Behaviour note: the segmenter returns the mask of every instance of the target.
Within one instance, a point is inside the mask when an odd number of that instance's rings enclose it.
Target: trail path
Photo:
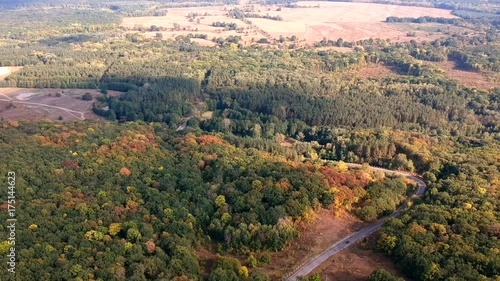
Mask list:
[[[81,120],[85,120],[84,112],[77,111],[69,109],[63,107],[53,106],[45,104],[39,103],[30,102],[26,102],[9,99],[0,99],[0,101],[6,101],[21,104],[38,106],[45,107],[53,108],[65,111],[66,112]]]
[[[380,171],[386,173],[390,173],[402,176],[417,183],[418,188],[415,194],[411,197],[391,214],[374,222],[360,230],[336,242],[324,251],[310,260],[285,280],[290,281],[296,281],[298,277],[307,275],[333,255],[338,253],[352,244],[368,236],[381,228],[385,220],[399,216],[409,203],[407,202],[412,202],[415,198],[419,197],[424,193],[427,186],[421,179],[408,173],[373,167],[369,168],[375,171]],[[347,163],[350,168],[360,168],[362,165]]]

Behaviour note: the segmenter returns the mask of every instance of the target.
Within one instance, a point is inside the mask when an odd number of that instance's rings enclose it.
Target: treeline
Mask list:
[[[222,27],[226,28],[226,26],[228,30],[237,30],[238,28],[237,24],[236,23],[232,23],[220,22],[217,21],[212,23],[212,26],[217,27]]]
[[[337,46],[335,47],[346,47],[351,48],[355,45],[351,42],[344,41],[342,38],[340,38],[336,40],[328,39],[325,38],[320,41],[316,43],[315,44],[316,47]]]
[[[128,12],[124,14],[125,16],[130,17],[136,17],[155,16],[166,16],[168,13],[169,12],[165,9],[161,9],[157,8],[153,10],[139,11]],[[109,7],[113,10],[114,10],[113,6]]]
[[[255,13],[246,13],[243,15],[247,18],[261,18],[273,20],[278,21],[282,21],[283,19],[282,17],[278,15],[274,16],[268,15],[262,15]]]
[[[255,13],[249,12],[245,12],[239,9],[235,8],[228,11],[228,16],[238,19],[253,18],[262,18],[280,21],[284,20],[283,19],[282,17],[278,15],[276,16],[266,15],[262,15]]]
[[[471,48],[460,51],[461,50],[455,50],[451,51],[448,55],[449,59],[457,62],[460,67],[467,70],[484,71],[492,71],[496,72],[500,71],[500,57],[496,51],[496,50],[487,49],[483,47],[474,47],[476,48]],[[479,53],[486,54],[491,53],[490,57],[485,57],[481,58],[473,53]]]
[[[429,22],[433,23],[450,24],[454,24],[454,25],[458,24],[463,23],[462,19],[453,18],[433,17],[425,16],[416,18],[406,17],[404,18],[392,16],[386,18],[386,22],[391,23],[395,22],[406,23],[408,22],[413,23],[429,23]]]

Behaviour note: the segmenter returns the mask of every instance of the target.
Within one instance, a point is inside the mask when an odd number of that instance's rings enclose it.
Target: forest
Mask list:
[[[0,66],[21,66],[20,70],[0,81],[0,87],[75,89],[97,89],[103,94],[94,100],[92,111],[107,121],[0,120],[0,174],[16,171],[19,230],[17,275],[29,280],[278,280],[282,277],[264,271],[275,252],[287,251],[319,210],[326,209],[334,214],[348,213],[367,223],[392,213],[415,189],[401,178],[367,171],[368,165],[409,172],[422,177],[429,189],[397,218],[389,219],[373,238],[376,249],[392,259],[405,277],[414,280],[497,280],[500,275],[499,209],[500,159],[500,59],[497,6],[494,1],[410,1],[415,5],[431,5],[452,10],[461,19],[387,17],[388,24],[440,24],[441,37],[418,42],[412,38],[396,42],[374,38],[350,42],[339,38],[325,38],[309,48],[289,49],[272,40],[247,47],[239,43],[239,36],[213,38],[216,47],[203,46],[192,40],[206,34],[182,35],[162,40],[118,27],[122,16],[168,15],[168,8],[178,5],[221,5],[235,1],[159,1],[155,8],[138,1],[6,1],[0,13]],[[483,75],[492,87],[472,87],[448,76],[440,63],[451,63],[461,72]],[[383,269],[377,269],[366,280],[401,280]],[[392,75],[383,76],[358,74],[369,68],[388,69]],[[6,239],[0,237],[0,251],[3,257],[10,250]],[[236,23],[214,22],[214,26],[238,29]],[[347,169],[345,162],[365,164],[361,170]],[[7,220],[6,205],[0,205],[0,219]],[[447,27],[467,28],[467,32],[455,32]],[[340,47],[350,50],[344,53],[329,47]],[[1,103],[1,111],[13,109]],[[318,274],[307,279],[322,280]],[[8,232],[3,223],[0,233]]]
[[[19,221],[23,222],[18,234],[24,238],[18,252],[22,258],[16,272],[26,280],[72,280],[76,278],[104,280],[182,279],[197,280],[207,275],[210,280],[231,280],[232,276],[241,277],[243,268],[257,266],[254,262],[244,264],[224,254],[238,254],[261,259],[265,252],[282,250],[298,233],[296,225],[307,222],[312,211],[322,207],[337,210],[355,207],[371,200],[370,208],[375,212],[384,212],[399,204],[408,187],[398,178],[385,178],[376,183],[369,183],[362,176],[362,172],[345,171],[341,165],[326,167],[291,161],[254,148],[238,148],[218,136],[198,133],[176,134],[158,123],[149,124],[130,122],[123,124],[82,122],[59,124],[43,122],[4,121],[2,125],[0,149],[2,154],[11,157],[0,166],[3,173],[14,169],[19,176],[16,188],[19,192]],[[219,255],[215,264],[196,257],[199,250],[214,247]],[[394,186],[394,201],[381,203],[372,200],[384,196],[384,187]],[[263,273],[253,269],[244,276],[257,281]],[[9,245],[2,241],[0,250],[3,254]]]

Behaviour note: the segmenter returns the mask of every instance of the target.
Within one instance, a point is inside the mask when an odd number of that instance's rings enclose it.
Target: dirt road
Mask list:
[[[298,277],[307,275],[333,255],[338,253],[352,244],[380,229],[386,219],[397,217],[405,209],[409,202],[422,195],[427,187],[425,183],[419,178],[408,173],[390,170],[374,167],[370,167],[372,170],[379,171],[386,173],[400,175],[418,184],[418,188],[415,194],[411,197],[389,216],[382,218],[374,222],[362,229],[348,236],[333,244],[328,248],[296,271],[289,277],[285,280],[292,281],[296,281]],[[347,165],[351,168],[360,168],[362,165],[348,163]]]
[[[61,110],[66,112],[81,120],[85,120],[84,112],[77,111],[69,109],[63,107],[55,106],[39,103],[30,102],[26,102],[15,100],[13,100],[8,97],[8,99],[0,99],[0,101],[7,101],[19,104],[29,105],[36,106],[52,108]],[[79,115],[74,115],[77,114]]]

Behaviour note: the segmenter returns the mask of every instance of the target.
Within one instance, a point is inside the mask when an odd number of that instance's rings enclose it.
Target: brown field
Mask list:
[[[432,63],[445,71],[445,76],[449,78],[457,80],[465,86],[479,89],[486,90],[492,89],[496,87],[500,87],[500,83],[494,81],[493,82],[494,78],[490,78],[480,73],[473,71],[467,71],[457,68],[455,63],[452,61],[445,61],[437,63]]]
[[[323,209],[317,213],[317,220],[307,225],[307,228],[301,231],[301,237],[292,241],[290,246],[286,250],[275,253],[271,253],[272,259],[271,264],[260,269],[271,275],[273,280],[277,280],[286,274],[295,270],[298,265],[302,264],[321,252],[333,243],[362,227],[363,222],[351,215],[347,214],[342,214],[336,217],[331,211]]]
[[[441,62],[423,62],[439,68],[444,71],[442,75],[447,78],[456,80],[464,86],[484,90],[489,90],[500,86],[498,75],[496,76],[490,77],[478,72],[472,71],[468,71],[457,68],[455,63],[452,61],[445,61]],[[365,67],[352,71],[352,75],[362,78],[378,78],[382,79],[390,77],[396,77],[405,73],[399,73],[397,67],[389,67],[382,64],[375,65],[371,64]]]
[[[44,119],[57,120],[59,116],[62,116],[64,121],[85,120],[85,119],[96,120],[103,119],[92,112],[92,103],[95,101],[85,101],[78,98],[89,91],[95,98],[102,95],[99,91],[94,89],[32,89],[10,88],[0,88],[0,117],[6,120],[20,119],[35,120]],[[110,95],[118,95],[118,92],[108,91]],[[56,93],[61,93],[61,97],[56,97]]]
[[[0,81],[4,80],[6,77],[13,73],[23,68],[21,67],[0,67]]]
[[[353,75],[356,75],[357,77],[364,78],[382,78],[394,77],[398,76],[397,70],[386,66],[380,63],[378,64],[370,64],[365,67],[361,68],[358,70],[353,71]]]
[[[268,12],[271,15],[280,15],[284,21],[273,21],[265,19],[251,19],[254,24],[268,32],[276,38],[280,35],[287,36],[295,35],[309,43],[320,41],[325,37],[328,39],[335,39],[342,38],[348,41],[352,41],[371,38],[378,38],[396,40],[400,37],[406,37],[406,31],[401,31],[397,24],[391,24],[383,22],[388,16],[411,17],[429,16],[450,18],[454,17],[449,10],[430,8],[388,5],[365,3],[316,2],[315,1],[307,2],[298,2],[298,5],[309,6],[321,5],[319,8],[301,8],[297,9],[283,8],[281,12],[273,11]]]
[[[361,247],[357,244],[355,244],[329,259],[313,271],[312,274],[319,273],[323,281],[332,281],[336,280],[351,281],[365,281],[370,274],[377,268],[383,268],[388,271],[397,276],[403,276],[401,272],[396,268],[392,260],[380,253]]]
[[[168,29],[167,31],[161,31],[164,40],[168,39],[172,39],[179,35],[197,34],[204,34],[208,35],[207,40],[201,39],[192,39],[202,45],[216,45],[210,40],[213,38],[233,36],[241,36],[243,41],[249,45],[251,39],[257,40],[263,37],[257,31],[242,21],[237,19],[226,17],[227,12],[224,9],[228,10],[236,6],[226,6],[222,7],[218,7],[199,7],[177,8],[172,8],[168,10],[168,15],[160,17],[129,17],[124,18],[121,26],[128,29],[131,29],[138,25],[149,28],[150,26],[154,25]],[[224,31],[223,27],[213,27],[212,23],[217,22],[236,23],[238,27],[244,28],[244,33],[231,30]],[[198,25],[197,20],[190,22],[186,16],[190,13],[198,13],[205,14],[209,14],[197,17],[200,21]],[[145,32],[146,37],[154,37],[157,32]],[[180,30],[173,31],[174,22],[180,25]]]
[[[353,3],[312,1],[310,2],[297,2],[303,6],[307,6],[311,8],[281,8],[281,11],[276,11],[279,6],[268,6],[254,5],[254,13],[262,15],[281,16],[284,21],[278,21],[260,18],[249,18],[253,25],[247,24],[240,20],[227,17],[227,11],[237,6],[232,5],[216,7],[174,8],[168,9],[168,15],[161,17],[139,17],[123,18],[122,27],[132,29],[137,25],[148,27],[152,25],[164,27],[167,31],[162,31],[164,39],[172,38],[178,35],[186,35],[190,33],[208,34],[208,40],[219,37],[225,38],[231,35],[240,35],[244,44],[251,44],[252,40],[257,40],[264,37],[262,31],[267,32],[273,38],[277,38],[281,35],[288,37],[295,35],[299,38],[301,44],[312,44],[325,38],[333,40],[340,38],[349,41],[372,38],[390,39],[394,41],[427,40],[437,38],[443,34],[436,29],[447,29],[449,25],[431,27],[408,24],[384,23],[387,16],[410,17],[416,17],[425,16],[453,18],[451,11],[433,8],[375,4],[369,3]],[[225,31],[220,27],[214,27],[210,25],[217,21],[231,23],[235,23],[244,30],[241,31]],[[190,12],[202,14],[190,23],[187,16]],[[416,37],[410,37],[406,35],[409,30],[415,31]],[[180,24],[180,30],[174,32],[173,27],[174,23]],[[145,35],[151,38],[157,32],[150,32]],[[198,24],[197,19],[201,20]]]

